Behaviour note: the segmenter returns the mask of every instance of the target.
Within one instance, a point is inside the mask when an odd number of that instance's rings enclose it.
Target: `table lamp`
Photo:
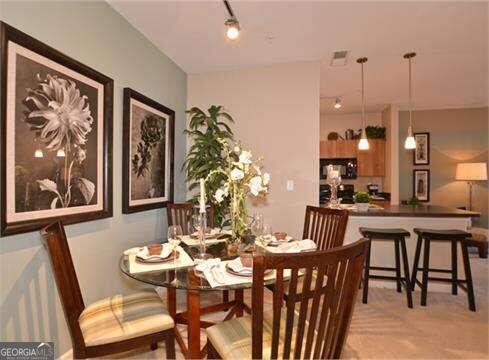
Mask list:
[[[483,162],[477,163],[457,163],[456,174],[455,179],[467,181],[469,188],[469,206],[468,210],[472,210],[472,187],[474,181],[483,181],[487,180],[487,164]]]

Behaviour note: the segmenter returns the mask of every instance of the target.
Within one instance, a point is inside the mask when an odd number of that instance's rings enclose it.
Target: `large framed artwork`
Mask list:
[[[66,224],[88,221],[112,216],[112,128],[113,106],[113,80],[0,21],[1,97],[1,212],[1,236],[37,230],[59,217]]]
[[[413,154],[413,165],[429,165],[430,161],[430,135],[427,131],[422,133],[415,133],[414,136],[416,144],[415,150]]]
[[[129,88],[124,88],[123,151],[123,213],[131,213],[164,207],[169,202],[173,202],[174,130],[174,111],[155,101]]]
[[[419,201],[424,202],[429,202],[430,198],[430,170],[426,169],[414,169],[413,172],[413,197],[417,197]]]

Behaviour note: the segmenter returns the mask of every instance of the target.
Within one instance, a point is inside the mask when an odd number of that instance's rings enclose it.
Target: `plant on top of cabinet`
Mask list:
[[[371,139],[385,139],[386,137],[386,128],[382,126],[367,126],[366,129],[366,133],[368,138]]]

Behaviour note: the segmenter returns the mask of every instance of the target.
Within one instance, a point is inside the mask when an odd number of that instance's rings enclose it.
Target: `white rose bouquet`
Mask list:
[[[262,196],[267,194],[270,180],[270,174],[261,172],[261,167],[262,157],[254,160],[251,152],[243,149],[240,144],[236,144],[231,152],[230,145],[224,140],[222,140],[224,154],[226,166],[213,171],[208,175],[208,179],[219,174],[224,176],[224,180],[221,187],[216,190],[214,196],[215,202],[219,203],[229,198],[230,202],[230,219],[233,232],[233,237],[232,241],[240,241],[245,234],[248,224],[248,220],[246,202],[248,196]]]

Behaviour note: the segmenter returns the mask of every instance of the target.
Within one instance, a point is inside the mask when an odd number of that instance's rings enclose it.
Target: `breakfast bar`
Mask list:
[[[362,212],[355,210],[353,206],[348,209],[350,214],[344,242],[346,244],[356,241],[361,237],[359,227],[382,228],[401,228],[410,232],[411,236],[406,238],[406,242],[409,264],[412,271],[416,243],[416,235],[412,229],[417,228],[422,228],[446,230],[450,229],[467,231],[471,224],[471,218],[481,216],[476,212],[466,211],[448,207],[433,205],[387,205],[383,207],[371,207],[368,211]],[[392,267],[394,263],[394,249],[390,243],[376,242],[371,248],[371,263],[377,266]],[[430,267],[450,269],[451,264],[451,250],[449,244],[443,243],[433,243],[430,252]],[[395,287],[395,283],[378,280],[372,281],[370,286],[389,287]],[[432,282],[429,289],[446,292],[450,290],[449,286]],[[461,255],[461,251],[458,251],[458,268],[459,276],[463,276],[463,267]]]

